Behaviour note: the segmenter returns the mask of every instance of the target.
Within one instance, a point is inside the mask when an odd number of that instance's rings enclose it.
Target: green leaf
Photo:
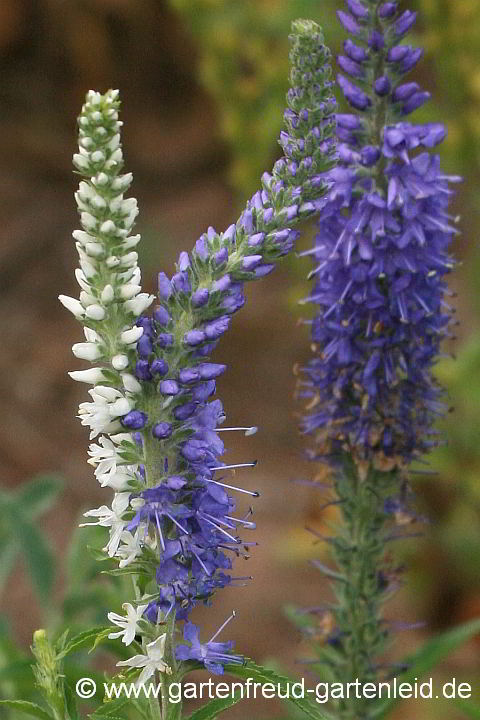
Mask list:
[[[41,475],[34,478],[30,481],[22,485],[15,494],[15,504],[21,507],[24,513],[31,518],[35,517],[44,513],[51,507],[62,488],[62,483],[59,476],[51,475]]]
[[[96,710],[90,717],[95,719],[100,718],[112,718],[111,712],[115,712],[123,707],[127,704],[128,700],[125,698],[120,698],[115,700],[106,700],[102,706]]]
[[[22,660],[17,660],[4,667],[0,668],[0,682],[5,681],[10,681],[19,682],[27,680],[31,683],[32,679],[32,666],[35,662],[31,659],[20,659]]]
[[[0,707],[5,707],[22,712],[33,717],[38,718],[41,720],[53,720],[52,716],[40,706],[35,703],[19,700],[0,700]]]
[[[255,681],[264,684],[272,684],[280,687],[282,694],[286,695],[287,691],[290,696],[284,700],[290,703],[313,720],[332,720],[332,716],[319,708],[317,703],[312,702],[308,697],[295,698],[289,692],[294,682],[270,669],[257,665],[252,661],[248,659],[246,665],[236,665],[230,664],[225,666],[225,671],[243,679],[251,678]]]
[[[480,720],[480,706],[476,704],[469,700],[456,698],[452,703],[469,718],[473,720]]]
[[[78,716],[77,703],[77,698],[76,694],[69,683],[65,681],[64,684],[64,688],[65,706],[69,716],[71,720],[75,720]]]
[[[398,677],[398,682],[413,682],[438,665],[443,659],[447,657],[457,648],[480,632],[480,619],[476,619],[446,632],[429,641],[416,653],[406,658],[404,662],[409,668]],[[398,697],[377,701],[373,710],[372,717],[377,718],[383,717],[403,699]]]
[[[67,643],[62,651],[58,654],[57,658],[61,659],[72,652],[80,650],[92,645],[95,642],[98,635],[105,632],[106,630],[111,631],[110,627],[101,626],[84,631],[75,636]]]
[[[112,627],[108,627],[103,630],[97,634],[93,646],[90,648],[89,653],[93,652],[97,647],[99,645],[107,639],[108,639],[108,635],[112,632]]]
[[[220,712],[225,710],[242,700],[242,695],[241,691],[237,691],[227,698],[216,698],[210,701],[205,705],[195,711],[189,716],[188,720],[214,720]]]
[[[15,505],[9,504],[9,518],[11,530],[18,542],[25,559],[32,581],[41,597],[46,600],[51,596],[53,585],[55,570],[54,556],[48,544],[38,529],[25,518]]]

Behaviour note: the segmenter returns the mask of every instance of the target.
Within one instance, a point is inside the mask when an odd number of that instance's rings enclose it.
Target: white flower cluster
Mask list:
[[[141,522],[131,533],[128,527],[130,514],[144,502],[139,499],[131,499],[132,488],[142,482],[139,470],[141,451],[130,434],[124,431],[120,419],[135,408],[142,387],[129,369],[135,361],[135,347],[144,330],[133,323],[153,302],[154,296],[141,291],[141,274],[137,264],[138,255],[135,248],[141,236],[131,234],[138,211],[135,198],[123,199],[132,181],[131,173],[122,174],[123,160],[119,131],[121,126],[118,116],[118,91],[109,91],[104,95],[90,90],[79,118],[79,152],[74,155],[74,164],[82,177],[76,197],[82,228],[73,232],[80,266],[75,273],[80,289],[79,299],[60,295],[59,300],[84,326],[85,342],[77,343],[71,348],[77,358],[95,363],[95,367],[69,373],[73,379],[93,385],[89,392],[92,401],[80,403],[79,416],[82,424],[90,428],[90,439],[99,438],[89,448],[89,463],[95,467],[95,476],[102,487],[110,487],[115,491],[111,508],[105,505],[84,513],[92,521],[82,525],[99,525],[109,529],[109,539],[104,549],[110,557],[116,557],[122,569],[141,555],[144,545],[156,549],[156,538],[149,535],[147,525]],[[122,628],[123,641],[129,645],[134,639],[145,605],[140,605],[135,609],[126,603],[127,619],[110,612],[109,619]],[[155,645],[153,653],[157,659],[158,652]]]
[[[80,183],[76,197],[82,228],[73,232],[81,265],[74,274],[81,289],[79,299],[61,295],[58,299],[85,325],[85,342],[77,343],[72,347],[75,357],[93,362],[101,361],[121,374],[127,402],[116,402],[121,398],[104,391],[96,392],[91,413],[85,405],[81,410],[83,424],[88,425],[97,433],[107,429],[115,418],[131,410],[135,403],[127,397],[140,391],[140,385],[132,375],[125,372],[130,365],[132,353],[144,330],[132,323],[151,305],[154,296],[141,291],[141,274],[137,263],[138,255],[134,249],[140,240],[140,235],[132,235],[133,226],[138,213],[136,198],[123,198],[132,181],[131,173],[121,174],[123,158],[119,131],[122,123],[118,120],[118,91],[109,91],[104,95],[90,90],[79,119],[79,152],[74,155],[74,164],[84,178]],[[73,379],[95,385],[104,382],[109,376],[104,367],[96,367],[70,373]],[[103,412],[96,412],[99,405],[108,405]],[[104,419],[104,425],[98,422],[101,415]]]

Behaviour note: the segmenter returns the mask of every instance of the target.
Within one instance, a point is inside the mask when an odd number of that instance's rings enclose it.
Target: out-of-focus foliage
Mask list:
[[[14,581],[13,569],[17,558],[22,558],[43,613],[42,621],[53,638],[61,638],[68,628],[71,637],[89,628],[105,625],[107,610],[121,612],[121,598],[125,597],[127,577],[99,576],[98,564],[94,556],[95,549],[99,549],[105,541],[103,529],[98,527],[78,528],[73,535],[63,566],[59,567],[58,560],[39,522],[42,515],[53,507],[63,485],[58,477],[46,475],[34,478],[17,489],[0,491],[0,591],[8,592],[8,583]],[[0,616],[0,700],[22,700],[38,703],[41,698],[34,684],[32,670],[33,658],[29,652],[17,644],[8,626],[8,620]],[[72,686],[82,677],[90,677],[96,680],[99,688],[103,688],[101,675],[93,669],[87,648],[66,659],[64,669],[68,683]],[[105,650],[119,655],[120,660],[128,657],[128,651],[121,643],[106,643]],[[0,720],[17,720],[19,710],[0,705]],[[61,570],[65,578],[64,593],[59,596],[54,592],[54,583]],[[97,699],[103,698],[99,691]]]
[[[264,171],[269,168],[276,152],[275,139],[281,130],[286,91],[288,87],[288,33],[292,20],[299,17],[318,19],[320,3],[314,0],[181,0],[170,0],[170,4],[184,15],[190,29],[198,43],[200,51],[200,78],[216,100],[219,111],[219,124],[224,137],[232,149],[231,180],[234,187],[243,198],[255,190]],[[335,18],[326,14],[321,20],[327,38],[330,22],[335,23]]]
[[[43,476],[34,478],[14,491],[0,490],[0,593],[7,587],[13,569],[19,555],[23,557],[33,585],[42,600],[47,600],[52,593],[55,576],[55,564],[53,552],[48,542],[40,531],[35,521],[52,506],[60,490],[60,480],[53,476]]]

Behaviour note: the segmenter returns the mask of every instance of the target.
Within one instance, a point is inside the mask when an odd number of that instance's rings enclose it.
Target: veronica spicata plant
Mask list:
[[[390,542],[410,534],[408,528],[416,518],[409,504],[409,466],[439,442],[433,423],[446,409],[443,394],[432,373],[443,339],[448,336],[452,313],[445,278],[455,264],[448,250],[456,230],[448,212],[449,184],[460,179],[443,174],[438,156],[427,152],[446,137],[442,123],[416,124],[408,120],[411,113],[426,102],[430,95],[406,77],[422,56],[422,51],[403,42],[417,15],[400,9],[399,3],[376,0],[345,0],[348,12],[338,11],[338,19],[350,36],[344,43],[344,53],[338,57],[338,83],[353,112],[336,115],[339,165],[330,172],[332,186],[318,219],[319,230],[311,251],[314,284],[308,299],[317,312],[311,323],[314,355],[302,370],[298,393],[309,400],[301,428],[315,442],[309,457],[332,467],[333,494],[330,500],[340,509],[341,523],[335,536],[326,539],[332,549],[336,570],[314,561],[319,570],[332,580],[336,602],[311,611],[311,620],[304,623],[308,634],[314,637],[319,671],[342,683],[359,680],[363,683],[391,676],[395,669],[384,665],[383,653],[391,629],[382,615],[382,605],[399,584],[400,568],[386,550]],[[359,697],[337,702],[340,718],[371,718],[372,702]]]
[[[129,659],[119,662],[141,684],[161,676],[163,691],[160,703],[152,699],[149,710],[151,719],[181,717],[181,705],[169,702],[168,686],[182,678],[187,670],[202,667],[217,674],[243,666],[245,658],[232,654],[232,643],[215,640],[225,623],[210,641],[202,641],[189,613],[200,601],[208,604],[216,589],[241,582],[247,578],[231,576],[232,558],[247,556],[249,543],[241,539],[238,533],[254,527],[249,514],[237,514],[231,491],[256,497],[259,493],[231,485],[229,470],[252,466],[256,463],[224,464],[223,431],[238,430],[253,434],[255,427],[223,428],[224,412],[220,399],[213,400],[216,379],[227,367],[209,357],[229,325],[233,314],[245,304],[244,284],[272,272],[277,259],[290,252],[299,234],[294,225],[317,212],[327,188],[324,175],[333,165],[332,147],[335,101],[331,92],[329,54],[316,24],[298,20],[293,26],[291,58],[292,68],[284,130],[279,138],[285,155],[262,179],[262,189],[253,196],[238,221],[221,234],[211,228],[198,239],[192,252],[181,252],[172,278],[161,271],[158,276],[158,297],[142,292],[136,247],[141,237],[132,233],[138,210],[136,200],[125,196],[133,177],[123,172],[118,92],[89,92],[79,120],[79,152],[73,157],[76,168],[83,177],[76,195],[82,228],[73,233],[80,260],[76,275],[81,291],[79,299],[60,296],[61,303],[84,325],[85,341],[72,346],[76,357],[96,363],[93,368],[71,372],[72,379],[92,385],[89,402],[80,403],[79,419],[91,431],[90,460],[100,485],[114,489],[113,504],[85,512],[88,523],[108,528],[109,537],[103,551],[119,565],[113,572],[132,574],[135,593],[123,603],[124,615],[108,613],[112,626],[100,635],[118,639],[135,651]],[[183,621],[183,639],[177,638]]]

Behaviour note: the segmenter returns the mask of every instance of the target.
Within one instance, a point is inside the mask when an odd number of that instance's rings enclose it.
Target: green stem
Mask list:
[[[371,468],[361,473],[350,457],[344,456],[344,471],[337,475],[334,483],[342,511],[343,523],[334,545],[335,560],[342,579],[337,582],[335,587],[338,603],[334,613],[339,636],[341,660],[336,667],[336,680],[343,683],[354,682],[358,679],[361,684],[378,681],[378,659],[384,648],[388,633],[382,620],[382,605],[385,599],[386,573],[384,560],[387,516],[384,510],[384,502],[398,487],[397,471],[381,472]],[[339,704],[339,718],[362,720],[370,717],[370,700],[363,698],[351,698]]]

